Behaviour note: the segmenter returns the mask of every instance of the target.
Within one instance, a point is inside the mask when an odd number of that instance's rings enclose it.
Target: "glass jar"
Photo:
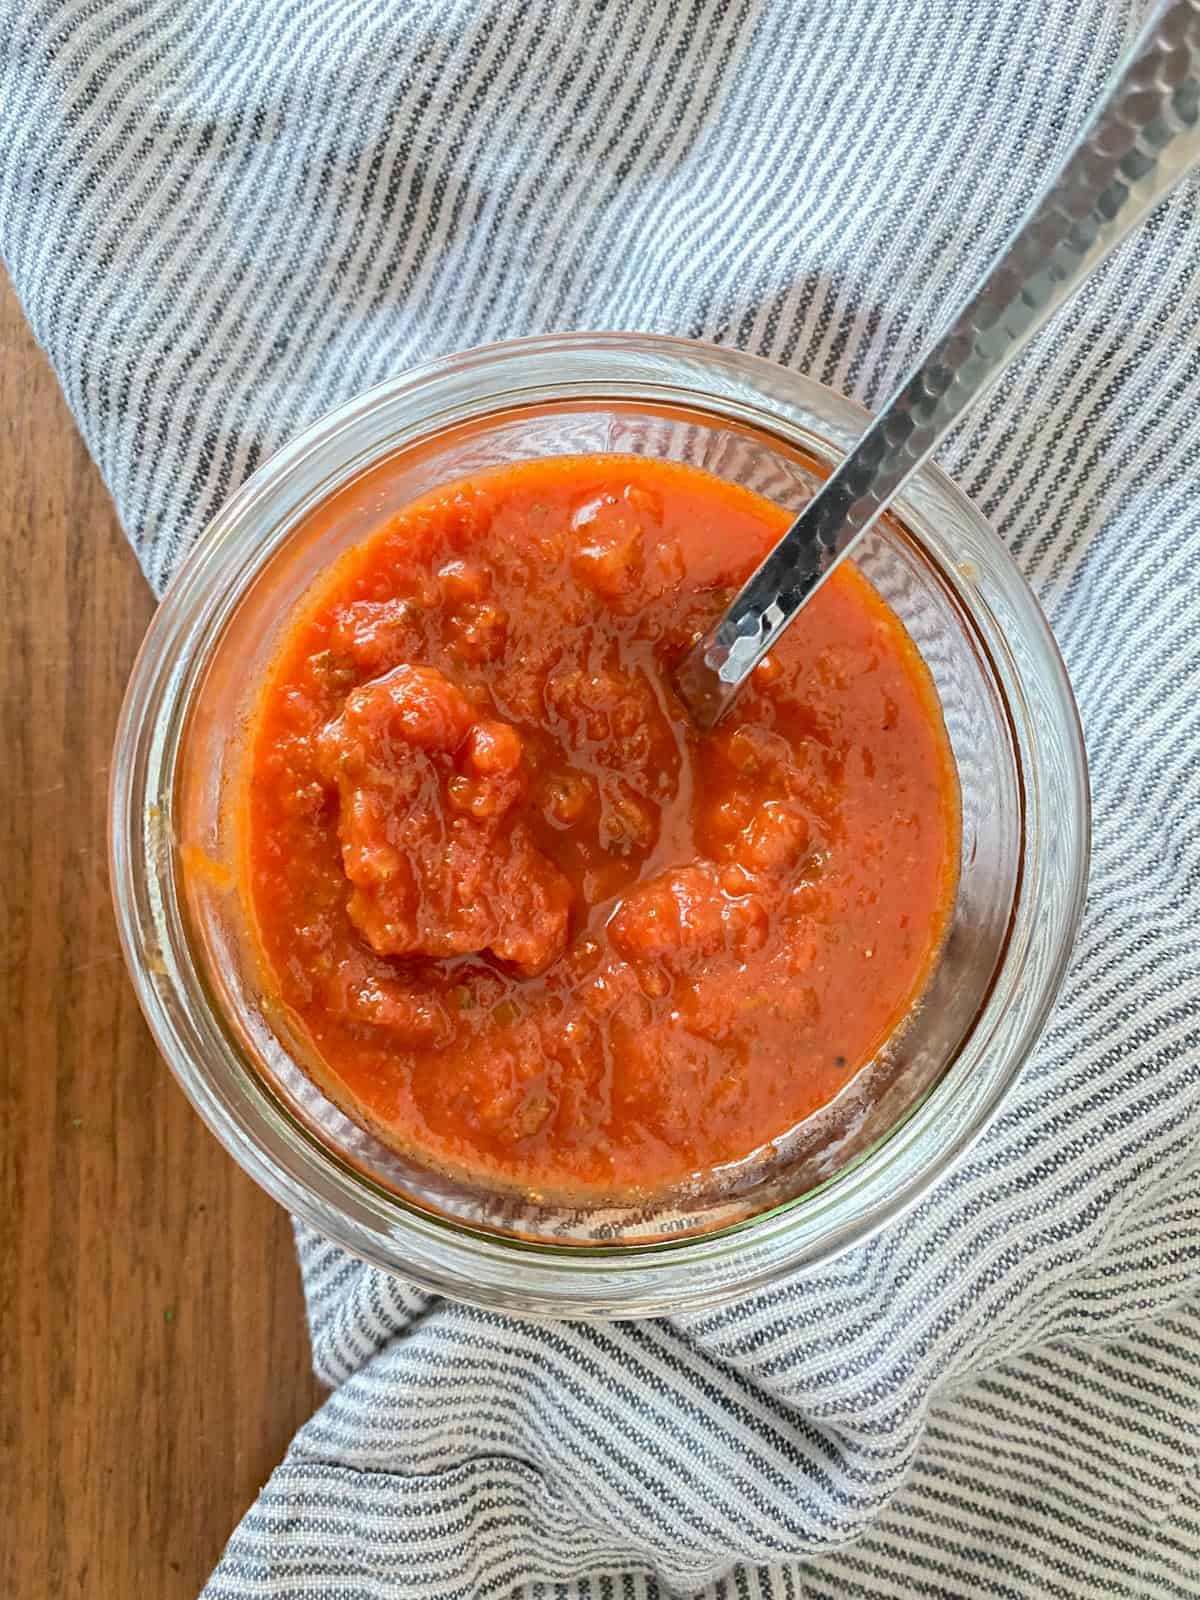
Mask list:
[[[333,557],[406,502],[443,482],[523,457],[609,451],[683,459],[795,507],[861,432],[866,414],[821,386],[752,356],[686,341],[634,335],[566,335],[515,341],[430,363],[346,403],[276,454],[221,509],[181,569],[150,627],[131,679],[116,740],[111,788],[111,877],[122,942],[138,996],[160,1049],[201,1116],[243,1167],[288,1209],[357,1255],[436,1291],[482,1304],[547,1315],[634,1317],[718,1304],[861,1241],[914,1203],[984,1130],[1030,1052],[1061,983],[1084,901],[1089,837],[1088,783],[1076,709],[1063,665],[1041,613],[1000,542],[953,484],[929,466],[855,557],[904,622],[934,675],[963,790],[961,873],[949,934],[926,995],[905,1028],[831,1105],[763,1159],[646,1206],[572,1210],[494,1194],[408,1162],[343,1116],[301,1069],[287,1023],[264,993],[239,894],[238,776],[253,695],[292,606]]]

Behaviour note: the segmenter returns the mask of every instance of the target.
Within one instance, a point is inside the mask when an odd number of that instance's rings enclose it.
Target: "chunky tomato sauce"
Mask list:
[[[262,692],[252,729],[246,798],[245,877],[267,983],[311,1047],[309,1069],[347,1112],[402,1150],[486,1182],[562,1198],[645,1195],[758,1150],[824,1106],[885,1043],[918,999],[945,930],[959,859],[957,778],[930,677],[898,620],[858,571],[844,566],[819,593],[718,730],[698,733],[673,694],[671,672],[693,639],[788,523],[784,510],[683,464],[601,455],[533,460],[455,484],[412,504],[345,556],[309,595],[288,630]]]

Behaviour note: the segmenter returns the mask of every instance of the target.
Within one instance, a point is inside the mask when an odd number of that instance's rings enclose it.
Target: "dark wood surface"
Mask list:
[[[148,1039],[119,955],[106,882],[105,813],[110,744],[120,696],[153,603],[44,357],[34,343],[7,282],[0,284],[0,1103],[0,1595],[7,1600],[156,1600],[195,1596],[230,1531],[321,1394],[312,1375],[288,1219],[225,1156],[188,1106]]]

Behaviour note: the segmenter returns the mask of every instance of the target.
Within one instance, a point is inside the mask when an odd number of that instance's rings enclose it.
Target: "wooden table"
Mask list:
[[[321,1394],[311,1375],[300,1288],[287,1219],[224,1154],[191,1110],[150,1043],[119,956],[108,893],[104,818],[110,745],[120,697],[153,603],[55,382],[6,282],[0,288],[0,606],[0,1184],[0,1595],[7,1600],[173,1600],[196,1595],[232,1528]]]

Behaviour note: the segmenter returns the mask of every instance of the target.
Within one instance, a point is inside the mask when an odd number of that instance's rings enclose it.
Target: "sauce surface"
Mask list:
[[[340,560],[301,603],[270,669],[252,723],[243,823],[245,887],[268,988],[312,1047],[306,1067],[347,1113],[405,1152],[495,1185],[562,1199],[648,1195],[760,1149],[824,1106],[874,1056],[918,1000],[948,924],[959,853],[957,778],[931,678],[899,621],[857,570],[844,565],[816,596],[716,731],[696,731],[673,693],[671,670],[789,521],[785,510],[684,464],[611,456],[545,458],[478,475],[412,503]]]

